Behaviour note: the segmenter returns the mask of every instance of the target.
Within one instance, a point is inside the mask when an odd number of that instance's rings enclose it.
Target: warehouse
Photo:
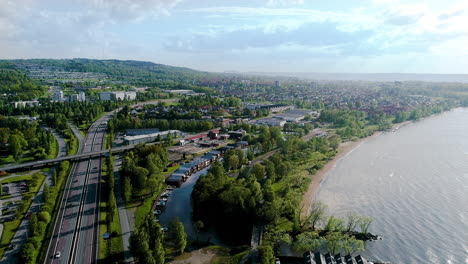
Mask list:
[[[166,130],[168,131],[163,131],[155,133],[139,135],[132,136],[128,136],[128,135],[124,137],[124,143],[127,145],[131,145],[135,144],[151,142],[156,140],[159,139],[164,139],[168,137],[168,135],[170,135],[174,138],[181,136],[183,134],[181,131],[177,130]]]

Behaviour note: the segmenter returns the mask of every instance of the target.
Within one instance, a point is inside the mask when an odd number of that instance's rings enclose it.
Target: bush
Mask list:
[[[41,221],[45,222],[47,224],[50,222],[51,218],[49,213],[45,211],[41,211],[38,215],[38,220]]]

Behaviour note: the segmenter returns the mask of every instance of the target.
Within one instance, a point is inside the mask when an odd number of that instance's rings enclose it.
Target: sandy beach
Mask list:
[[[315,199],[318,190],[322,181],[331,169],[335,167],[338,161],[339,161],[358,147],[363,143],[368,140],[376,137],[380,135],[383,131],[379,131],[368,137],[359,139],[355,141],[349,141],[341,143],[338,148],[338,152],[336,156],[331,160],[321,169],[315,174],[310,176],[312,179],[307,191],[304,195],[301,207],[303,211],[302,214],[306,214]],[[406,121],[404,122],[392,125],[392,130],[396,130],[412,121]]]

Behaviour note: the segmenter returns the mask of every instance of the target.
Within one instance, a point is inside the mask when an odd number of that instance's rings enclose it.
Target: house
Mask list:
[[[239,141],[236,143],[236,147],[239,148],[243,149],[248,147],[248,145],[249,145],[247,141]]]
[[[214,130],[210,130],[208,133],[208,137],[211,139],[218,139],[219,133],[219,129],[212,129]]]
[[[172,175],[166,179],[166,183],[169,185],[173,185],[179,187],[184,181],[184,177],[180,175]]]
[[[226,140],[230,138],[230,135],[228,134],[220,134],[218,138],[220,140]]]
[[[207,134],[201,134],[197,135],[187,138],[188,141],[193,143],[194,142],[200,141],[206,138],[207,136]]]
[[[241,129],[234,131],[229,131],[228,133],[230,137],[231,138],[237,140],[239,140],[243,138],[247,133],[245,130]]]

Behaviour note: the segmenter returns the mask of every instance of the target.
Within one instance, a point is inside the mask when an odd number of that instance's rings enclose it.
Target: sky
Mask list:
[[[468,1],[464,0],[235,0],[15,0],[0,0],[0,58],[6,59],[27,58],[84,58],[141,60],[208,71],[271,72],[420,73],[468,73]]]

